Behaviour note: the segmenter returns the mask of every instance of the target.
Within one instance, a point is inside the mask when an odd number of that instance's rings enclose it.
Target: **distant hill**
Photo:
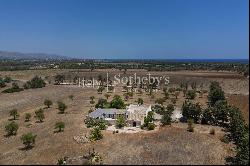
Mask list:
[[[59,55],[53,54],[37,53],[28,53],[12,52],[4,51],[0,51],[0,61],[1,59],[14,60],[19,60],[23,59],[28,60],[62,60],[71,59],[71,58]]]

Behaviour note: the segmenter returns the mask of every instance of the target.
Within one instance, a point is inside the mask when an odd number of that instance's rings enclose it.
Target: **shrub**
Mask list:
[[[24,84],[24,88],[27,89],[32,89],[45,87],[46,83],[44,81],[41,77],[36,76],[33,78],[29,81],[28,81]]]
[[[187,130],[190,132],[194,132],[194,123],[193,119],[189,119],[187,120],[188,126]]]
[[[6,86],[5,82],[0,76],[0,88],[2,88]]]
[[[103,136],[100,129],[98,128],[100,127],[96,127],[92,129],[90,135],[90,137],[89,137],[91,141],[94,141],[99,140],[103,138]]]
[[[12,80],[12,78],[7,76],[4,78],[4,82],[6,83],[10,83]]]
[[[21,138],[21,140],[25,146],[26,149],[29,149],[33,147],[35,143],[35,140],[37,135],[33,135],[32,133],[26,133],[28,134],[23,134]]]
[[[12,83],[12,87],[4,90],[4,91],[1,92],[3,93],[11,93],[23,91],[23,88],[20,88],[17,83]]]
[[[84,121],[85,125],[86,123],[87,128],[94,127],[96,124],[95,119],[91,118],[92,117],[87,117]]]
[[[100,130],[106,130],[107,126],[107,125],[106,121],[101,119],[102,120],[98,120],[96,126],[98,126]]]
[[[43,122],[44,118],[45,120],[44,110],[42,109],[38,109],[40,110],[35,111],[35,117],[38,121]]]
[[[19,127],[17,123],[13,122],[10,123],[5,126],[5,130],[6,130],[8,136],[15,135],[16,135],[17,131]]]
[[[65,103],[59,101],[58,104],[58,109],[60,114],[64,114],[66,109],[67,109],[67,105],[66,107]]]
[[[50,107],[53,103],[51,100],[47,99],[44,100],[44,105],[48,107],[46,108],[50,108]]]
[[[106,99],[104,99],[100,98],[95,106],[95,108],[104,108],[108,103]]]
[[[58,132],[62,132],[63,131],[65,127],[65,123],[63,122],[57,122],[55,125],[55,129],[58,129]]]
[[[31,115],[30,113],[26,113],[25,116],[25,122],[26,122],[30,121]]]
[[[12,109],[10,112],[10,116],[14,117],[13,118],[13,120],[16,120],[19,116],[19,112],[18,114],[17,109]]]
[[[154,123],[150,123],[147,125],[147,129],[150,130],[154,130],[155,128],[155,124]]]
[[[144,102],[142,98],[138,98],[137,102],[139,105],[143,105]]]
[[[90,117],[87,117],[84,121],[87,127],[87,128],[94,127],[99,127],[100,130],[105,130],[107,127],[107,122],[105,120],[101,119],[94,119]]]

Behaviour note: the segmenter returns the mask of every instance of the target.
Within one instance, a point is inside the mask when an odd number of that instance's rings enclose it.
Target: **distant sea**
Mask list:
[[[103,61],[110,62],[134,62],[147,61],[145,62],[149,61],[153,61],[168,62],[185,62],[183,63],[192,62],[204,62],[206,63],[213,62],[217,63],[216,62],[222,63],[224,62],[231,63],[229,62],[234,63],[242,63],[246,64],[249,63],[249,59],[103,59]]]

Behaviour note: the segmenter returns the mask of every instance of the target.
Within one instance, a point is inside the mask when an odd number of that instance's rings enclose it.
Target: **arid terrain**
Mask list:
[[[0,164],[56,164],[58,159],[66,156],[72,158],[80,156],[86,153],[93,148],[101,155],[104,164],[225,164],[225,158],[233,154],[233,145],[224,143],[220,139],[225,135],[223,128],[203,125],[196,125],[194,134],[186,131],[187,123],[175,123],[167,127],[162,127],[158,130],[145,133],[128,134],[124,133],[112,134],[113,132],[103,131],[104,135],[103,139],[93,143],[78,143],[72,138],[75,136],[88,135],[90,131],[84,124],[84,120],[89,111],[92,106],[90,103],[90,96],[95,96],[95,100],[101,97],[105,98],[104,94],[98,94],[96,89],[64,85],[55,85],[48,83],[45,88],[37,89],[31,89],[16,93],[10,94],[6,94],[0,93]],[[249,79],[245,78],[241,75],[230,72],[217,72],[180,71],[176,72],[149,72],[155,76],[160,75],[169,76],[170,80],[170,86],[177,87],[181,80],[194,81],[198,83],[204,83],[204,89],[208,89],[210,81],[214,80],[219,82],[223,88],[230,103],[235,106],[240,108],[243,113],[245,119],[248,124],[249,108]],[[113,75],[123,72],[116,70],[98,70],[90,72],[89,70],[29,70],[27,71],[4,71],[0,72],[0,77],[9,76],[15,80],[21,85],[26,81],[37,75],[50,82],[56,74],[63,74],[83,76],[89,78],[101,73]],[[16,136],[6,137],[4,126],[10,121],[9,110],[16,108],[21,115],[17,121],[19,128]],[[23,150],[23,145],[20,139],[21,135],[31,131],[37,135],[35,146],[29,150]],[[139,97],[143,98],[145,104],[154,104],[154,101],[145,93],[140,96],[136,94],[125,103],[134,103]],[[45,108],[45,116],[44,122],[38,123],[34,117],[34,112],[40,108]],[[63,101],[68,107],[65,114],[58,114],[56,101]],[[54,125],[56,121],[61,121],[65,122],[65,131],[60,133],[55,133]],[[147,71],[139,70],[128,70],[125,75],[132,75],[136,72],[138,76],[147,74]],[[196,97],[196,101],[201,103],[202,106],[206,106],[207,100],[207,93],[202,98]],[[176,103],[176,107],[181,108],[182,104],[185,99],[181,92]],[[52,99],[53,103],[52,108],[46,108],[43,103],[46,98]],[[24,114],[28,112],[31,113],[32,117],[30,122],[25,122]],[[111,94],[110,100],[115,94],[122,95],[121,87],[120,86],[117,91]],[[154,94],[156,98],[163,96],[162,92],[159,91]],[[216,134],[214,135],[208,134],[211,128],[215,128]],[[80,159],[72,163],[75,164],[82,164]],[[69,97],[69,95],[74,95],[73,101]]]

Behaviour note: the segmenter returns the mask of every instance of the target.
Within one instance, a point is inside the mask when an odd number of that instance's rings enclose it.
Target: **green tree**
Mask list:
[[[40,110],[35,111],[35,117],[39,122],[43,122],[44,118],[45,120],[44,110],[42,109],[38,109]]]
[[[65,123],[63,122],[57,122],[55,125],[55,129],[59,130],[58,131],[58,132],[62,132],[63,131],[65,127]]]
[[[13,122],[10,123],[5,126],[6,133],[7,131],[7,136],[16,135],[17,131],[19,127],[17,123]]]
[[[172,118],[171,117],[173,113],[174,109],[174,106],[171,104],[169,104],[163,114],[162,119],[161,117],[161,122],[163,126],[167,125],[171,125]]]
[[[37,135],[33,135],[32,133],[26,133],[28,134],[23,134],[21,138],[21,140],[25,146],[26,149],[29,149],[33,147],[35,143],[35,138],[36,140]]]
[[[60,101],[58,103],[58,109],[60,114],[64,114],[66,109],[67,109],[67,108],[66,104]]]
[[[118,116],[117,120],[116,121],[116,127],[118,128],[122,128],[126,126],[126,122],[124,117],[122,116]]]
[[[26,89],[30,89],[31,88],[32,89],[45,87],[46,83],[45,82],[41,77],[36,76],[33,78],[29,81],[28,81],[24,84],[24,88]]]
[[[51,100],[47,99],[44,100],[44,105],[48,107],[46,108],[50,108],[50,107],[53,103]]]
[[[201,107],[199,103],[194,104],[190,102],[185,101],[183,104],[182,109],[182,114],[184,118],[189,119],[194,119],[192,120],[196,123],[198,123],[198,121],[199,121],[201,117],[202,111]]]
[[[92,141],[96,141],[102,139],[103,137],[103,136],[100,129],[98,128],[100,127],[95,127],[91,130],[89,139]]]
[[[111,108],[121,109],[125,108],[125,104],[123,100],[119,95],[115,95],[113,99],[110,104]]]
[[[108,103],[106,99],[104,99],[100,98],[95,106],[95,108],[104,108]]]
[[[202,118],[201,123],[204,124],[211,124],[209,125],[215,124],[215,119],[214,115],[213,108],[209,107],[210,108],[207,108],[203,111],[202,116]]]
[[[168,125],[172,124],[171,123],[171,119],[172,121],[171,116],[168,112],[165,112],[162,117],[161,120],[161,122],[163,126]]]
[[[18,114],[17,109],[12,109],[10,112],[10,116],[14,117],[13,118],[13,120],[16,120],[19,116],[19,112]]]
[[[157,104],[153,106],[152,107],[152,111],[153,111],[158,114],[163,115],[165,112],[166,111],[164,106]]]
[[[218,82],[211,82],[209,89],[208,100],[211,106],[214,106],[217,101],[221,100],[225,100],[225,97],[224,92],[220,86]]]

